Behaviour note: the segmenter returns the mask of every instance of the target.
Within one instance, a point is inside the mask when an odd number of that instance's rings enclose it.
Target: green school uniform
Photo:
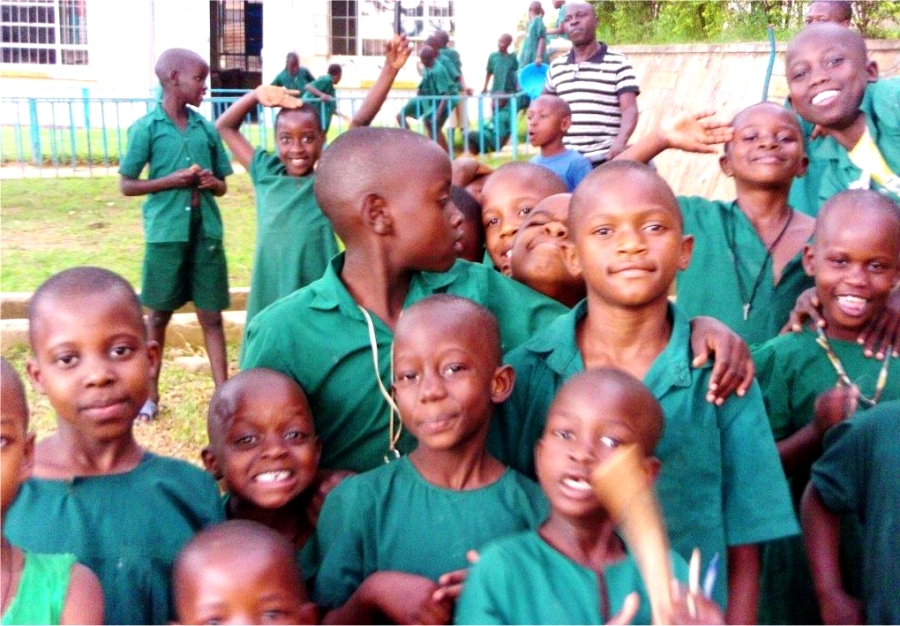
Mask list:
[[[268,367],[284,373],[298,382],[307,394],[323,449],[320,464],[323,468],[362,471],[380,466],[388,450],[388,424],[390,409],[378,390],[366,319],[340,279],[344,258],[342,254],[334,258],[321,279],[274,304],[254,318],[248,327],[241,363],[241,368]],[[434,293],[449,293],[471,299],[489,308],[498,317],[504,349],[513,348],[567,309],[564,306],[482,265],[458,260],[450,270],[441,273],[415,272],[412,276],[404,308]],[[374,315],[372,320],[378,353],[378,375],[386,387],[390,386],[390,350],[394,332]],[[404,431],[397,447],[403,453],[411,451],[416,441]]]
[[[171,566],[184,544],[199,530],[224,519],[216,482],[209,474],[184,461],[145,453],[143,459],[133,470],[120,474],[80,477],[70,480],[52,480],[33,478],[24,483],[16,500],[3,520],[4,532],[12,543],[26,550],[48,553],[71,553],[98,576],[103,589],[105,602],[105,624],[164,624],[175,616],[170,600]]]
[[[638,611],[631,624],[651,624],[650,602],[634,558],[629,553],[625,559],[604,568],[603,575],[606,597],[601,596],[601,586],[596,572],[575,562],[548,544],[535,529],[491,542],[480,554],[478,562],[469,570],[453,619],[455,624],[604,624],[621,610],[626,596],[636,590],[641,597]],[[688,565],[679,554],[671,551],[674,578],[684,582],[688,579]],[[606,615],[600,613],[604,604],[608,611]]]
[[[694,248],[688,269],[679,273],[676,281],[678,305],[690,318],[700,315],[713,317],[725,323],[750,345],[759,344],[777,335],[787,321],[800,293],[814,285],[813,279],[806,274],[802,265],[802,253],[798,253],[784,268],[777,284],[773,282],[772,263],[766,252],[766,247],[747,218],[735,202],[680,196],[678,200],[684,217],[684,232],[695,236]],[[743,308],[753,294],[746,321]]]
[[[900,474],[897,470],[900,465],[900,401],[886,401],[833,427],[825,436],[823,455],[813,464],[811,480],[826,507],[835,513],[857,513],[862,521],[862,558],[863,564],[862,596],[867,624],[900,624],[900,562],[897,558],[897,542],[900,535]]]
[[[482,488],[462,491],[437,487],[426,481],[408,458],[404,457],[387,465],[345,480],[328,495],[318,521],[316,539],[322,560],[316,579],[314,600],[324,607],[333,608],[343,605],[367,577],[375,572],[392,570],[416,574],[436,581],[442,574],[468,567],[466,555],[469,550],[480,550],[488,541],[538,526],[546,517],[549,509],[545,497],[537,484],[508,468],[496,482]]]
[[[314,104],[321,120],[323,131],[327,134],[330,128],[332,117],[336,108],[336,104],[334,100],[327,102],[323,102],[319,100],[318,96],[304,89],[302,96],[303,100]],[[328,74],[324,74],[308,84],[325,94],[334,98],[336,93],[332,76]]]
[[[537,15],[528,24],[526,30],[525,38],[522,43],[518,56],[518,62],[521,67],[534,63],[540,39],[546,37],[546,27],[541,16]],[[545,64],[549,62],[549,56],[545,40],[545,44],[542,57],[542,63]]]
[[[288,176],[278,156],[257,147],[248,170],[254,186],[256,201],[257,227],[252,279],[247,310],[247,324],[258,313],[271,303],[320,278],[324,273],[330,259],[338,253],[337,241],[330,222],[320,210],[313,193],[314,173],[301,177]]]
[[[306,67],[300,66],[297,74],[292,76],[285,68],[275,77],[271,84],[278,86],[282,86],[288,89],[292,89],[302,91],[305,85],[313,81],[314,77],[310,71]]]
[[[493,81],[491,86],[490,93],[494,94],[499,93],[506,93],[511,94],[517,92],[517,83],[518,61],[514,55],[510,53],[504,54],[498,51],[494,51],[489,56],[486,68],[486,72],[493,76]]]
[[[656,486],[669,531],[672,547],[687,560],[695,546],[700,548],[705,567],[716,552],[723,561],[712,599],[726,607],[726,548],[796,534],[798,530],[787,487],[770,430],[758,386],[754,384],[744,397],[731,396],[720,408],[705,400],[712,367],[691,368],[689,319],[675,305],[669,305],[672,334],[664,351],[655,359],[643,381],[661,403],[667,421],[655,454],[663,464]],[[511,397],[501,406],[488,439],[489,448],[501,459],[527,475],[534,476],[533,448],[542,432],[550,404],[564,381],[585,368],[575,340],[575,327],[588,311],[584,300],[570,312],[558,318],[523,345],[508,354],[505,361],[514,367],[518,377]]]
[[[119,173],[128,178],[138,179],[145,166],[149,164],[149,179],[158,179],[195,164],[202,168],[211,170],[217,178],[223,179],[233,172],[230,158],[215,127],[195,110],[188,108],[188,123],[183,133],[174,123],[162,107],[158,107],[137,121],[129,128],[127,152],[120,162]],[[142,207],[146,243],[188,242],[191,224],[191,188],[176,188],[149,194]],[[211,190],[199,190],[203,235],[220,241],[223,237],[222,221],[214,195]]]
[[[776,337],[753,350],[753,357],[775,440],[779,441],[792,435],[810,423],[814,417],[814,407],[817,396],[836,385],[838,377],[824,350],[816,342],[816,334],[808,330]],[[789,538],[765,544],[762,554],[760,623],[818,623],[820,619],[811,576],[801,538]],[[829,343],[851,378],[864,395],[872,396],[883,362],[864,356],[862,347],[854,342],[829,339]],[[860,531],[852,519],[844,520],[842,532],[845,580],[851,587],[858,584],[861,566],[856,548]],[[883,401],[900,399],[900,367],[890,369],[887,384],[881,396]],[[801,496],[809,479],[809,472],[804,470],[789,477],[794,506],[798,509]]]
[[[451,52],[449,48],[440,48],[437,52],[437,61],[443,64],[448,73],[454,81],[458,81],[461,74],[461,64],[458,53],[454,56]]]
[[[809,215],[816,216],[823,202],[840,191],[858,186],[863,172],[850,161],[847,150],[832,137],[820,137],[815,139],[807,139],[806,151],[810,161],[807,173],[803,178],[795,179],[789,199],[791,205]],[[879,80],[867,86],[859,109],[865,114],[868,130],[890,169],[896,173],[900,172],[900,77]],[[889,192],[873,184],[872,188],[880,190],[900,204],[900,190]]]
[[[40,554],[24,551],[24,564],[16,593],[3,615],[2,624],[60,624],[62,614],[71,578],[71,571],[76,561],[73,554]]]

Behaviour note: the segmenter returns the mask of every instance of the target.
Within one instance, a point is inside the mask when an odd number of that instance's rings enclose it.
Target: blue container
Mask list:
[[[523,66],[519,71],[518,76],[520,88],[533,100],[540,96],[545,85],[548,68],[548,64],[542,64],[538,66],[533,63]]]

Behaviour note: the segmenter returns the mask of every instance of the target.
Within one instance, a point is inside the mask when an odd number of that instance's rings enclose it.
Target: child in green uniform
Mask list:
[[[549,61],[549,56],[546,47],[546,27],[543,21],[544,12],[541,3],[536,0],[529,4],[528,13],[528,22],[524,39],[519,50],[518,57],[519,66],[523,67],[533,63],[538,66]]]
[[[489,175],[482,189],[482,222],[484,227],[486,248],[494,267],[503,274],[509,276],[511,271],[509,254],[516,234],[524,219],[541,200],[552,195],[568,192],[566,183],[549,169],[528,162],[511,162],[504,164]]]
[[[842,189],[873,188],[900,202],[900,113],[896,104],[900,98],[900,78],[879,79],[877,64],[868,58],[865,42],[860,33],[835,23],[816,23],[808,26],[792,40],[787,49],[785,61],[791,105],[798,115],[818,129],[808,141],[807,150],[810,160],[810,170],[806,177],[795,182],[791,195],[791,204],[799,210],[815,216],[824,201]]]
[[[823,435],[833,423],[816,417],[816,396],[834,386],[853,386],[858,392],[863,409],[880,400],[900,399],[900,370],[891,367],[890,354],[880,361],[866,357],[856,338],[882,311],[892,290],[900,281],[900,209],[888,198],[868,189],[839,192],[824,204],[818,216],[814,243],[803,253],[806,271],[815,278],[817,296],[821,304],[825,327],[778,336],[754,350],[758,376],[784,470],[790,481],[796,507],[808,480],[810,466],[820,452]],[[813,587],[800,540],[785,540],[766,546],[763,555],[763,592],[761,610],[768,623],[808,623],[818,621]],[[846,578],[853,581],[860,572],[849,572]]]
[[[32,353],[26,369],[37,390],[46,395],[57,416],[57,430],[36,444],[33,477],[23,485],[18,498],[2,521],[9,541],[27,551],[70,552],[99,576],[105,598],[105,624],[163,624],[174,617],[169,597],[171,565],[183,545],[200,529],[224,518],[215,481],[202,470],[181,460],[158,456],[142,449],[133,437],[134,419],[146,399],[150,379],[160,360],[159,345],[147,339],[140,303],[132,287],[120,276],[102,268],[80,267],[57,273],[36,290],[29,308],[29,335]]]
[[[458,211],[462,214],[463,218],[461,225],[462,235],[458,257],[471,262],[480,263],[484,258],[485,253],[483,228],[481,222],[481,206],[475,198],[463,187],[451,185],[451,202]]]
[[[572,270],[566,259],[571,243],[568,236],[567,219],[571,193],[553,194],[540,201],[526,217],[514,239],[510,253],[511,261],[511,277],[569,307],[573,307],[586,296],[585,283],[580,273]]]
[[[302,91],[305,85],[314,80],[312,73],[305,67],[301,66],[299,56],[294,52],[290,52],[286,54],[285,67],[273,80],[271,85],[283,87],[290,90]]]
[[[486,74],[482,94],[488,93],[488,84],[491,83],[490,93],[492,98],[486,102],[492,116],[483,125],[483,137],[475,134],[469,135],[469,151],[475,155],[482,151],[482,140],[484,151],[500,150],[511,137],[513,116],[512,96],[518,92],[518,61],[515,55],[509,52],[509,48],[512,43],[512,36],[504,33],[498,41],[498,50],[490,54],[486,68]],[[522,95],[523,102],[517,101],[517,112],[523,110],[527,96]]]
[[[334,63],[329,65],[327,73],[305,85],[302,100],[313,103],[319,114],[323,131],[327,136],[336,107],[334,100],[336,96],[335,86],[339,83],[342,77],[342,66]]]
[[[72,554],[40,554],[24,550],[9,543],[4,530],[0,542],[0,558],[4,566],[0,572],[0,585],[3,589],[1,613],[3,624],[103,624],[103,593],[96,575],[86,567],[76,562]],[[34,461],[34,434],[28,432],[28,408],[24,389],[18,374],[5,359],[0,358],[0,454],[0,530],[21,485],[31,474]]]
[[[134,123],[128,131],[128,149],[119,166],[121,192],[127,196],[148,195],[143,207],[146,247],[142,277],[141,301],[150,311],[147,318],[150,339],[163,349],[166,328],[174,311],[189,301],[194,302],[209,358],[215,386],[221,385],[227,378],[227,357],[221,311],[229,305],[228,281],[222,223],[215,197],[227,193],[225,177],[232,173],[230,158],[215,127],[192,107],[198,107],[204,97],[209,66],[198,54],[185,49],[169,49],[162,53],[155,68],[163,90],[162,104]],[[154,367],[151,377],[148,402],[139,415],[143,420],[156,418],[159,399],[159,367]],[[141,172],[149,165],[148,179],[140,179]]]
[[[442,130],[451,110],[455,106],[459,83],[450,74],[443,63],[437,62],[437,52],[431,46],[423,45],[419,52],[419,58],[424,68],[417,90],[417,96],[408,101],[397,116],[400,127],[406,127],[406,118],[413,117],[421,120],[428,136],[440,145],[445,152],[449,152],[449,146]]]
[[[723,172],[734,179],[737,199],[730,201],[712,200],[694,196],[678,196],[685,223],[685,232],[696,236],[690,266],[678,274],[676,285],[679,306],[690,315],[709,315],[724,322],[750,344],[759,344],[777,335],[788,319],[801,293],[812,286],[812,281],[803,270],[801,259],[804,245],[812,236],[814,219],[795,210],[787,203],[791,184],[806,171],[807,159],[803,151],[802,133],[795,116],[789,111],[773,103],[759,103],[746,108],[737,114],[727,127],[710,120],[705,112],[696,115],[684,114],[663,124],[616,157],[646,162],[669,147],[708,153],[713,150],[712,142],[725,140],[725,150],[719,161]]]
[[[210,401],[207,423],[209,443],[202,451],[203,466],[225,487],[225,515],[230,519],[251,519],[274,529],[291,542],[298,552],[305,576],[314,574],[308,541],[314,529],[314,516],[311,511],[321,446],[315,434],[312,416],[305,395],[295,381],[281,373],[266,369],[243,370],[219,389]]]
[[[545,429],[535,448],[535,463],[540,484],[550,503],[550,517],[538,528],[489,543],[466,578],[454,620],[458,624],[604,624],[614,615],[628,610],[627,596],[641,594],[637,614],[618,623],[651,624],[650,603],[635,562],[588,482],[594,470],[619,445],[638,444],[648,481],[653,481],[659,470],[659,461],[652,456],[663,429],[664,416],[658,401],[642,383],[625,372],[611,368],[600,368],[579,373],[558,391],[549,412]],[[675,579],[686,582],[688,564],[673,550],[671,556]],[[721,613],[706,604],[702,623],[721,623]]]
[[[485,450],[485,440],[493,409],[510,394],[515,376],[511,368],[502,364],[500,333],[495,317],[486,309],[470,300],[442,293],[425,299],[404,310],[397,324],[393,353],[393,392],[402,424],[418,439],[418,447],[407,456],[379,468],[344,480],[326,499],[315,534],[322,560],[315,582],[315,599],[327,612],[326,623],[379,623],[383,615],[395,623],[449,623],[465,570],[468,554],[481,548],[487,541],[537,526],[547,515],[546,501],[537,485],[499,462]]]
[[[294,560],[291,544],[275,531],[259,523],[246,520],[229,520],[200,532],[187,544],[177,558],[173,572],[173,587],[178,624],[318,624],[318,610],[311,601],[300,570]]]
[[[485,79],[482,93],[488,93],[488,84],[491,83],[490,94],[503,94],[512,95],[518,91],[518,81],[517,77],[518,67],[518,61],[515,56],[509,52],[509,48],[512,43],[512,36],[508,34],[502,34],[498,41],[498,49],[490,54],[487,62]],[[502,108],[506,103],[498,102],[498,107]]]
[[[267,367],[283,372],[298,382],[306,393],[323,447],[322,468],[361,471],[382,465],[385,455],[411,451],[415,441],[406,432],[390,435],[390,408],[380,389],[390,377],[389,357],[394,328],[402,309],[433,293],[450,292],[482,303],[497,315],[506,349],[519,344],[539,328],[564,311],[564,307],[482,265],[456,260],[462,216],[448,205],[451,167],[447,155],[425,137],[407,130],[380,128],[358,128],[342,134],[323,152],[316,175],[315,192],[319,204],[346,245],[346,252],[334,258],[323,278],[276,303],[249,323],[242,359],[242,368]]]
[[[816,577],[816,588],[824,624],[900,624],[900,569],[896,556],[897,538],[900,533],[900,516],[897,505],[900,500],[900,415],[900,401],[884,401],[874,408],[838,424],[825,435],[823,455],[812,466],[811,479],[802,502],[802,518],[807,549]],[[858,514],[863,521],[861,551],[863,566],[862,592],[860,599],[852,598],[844,588],[839,569],[839,515]]]
[[[691,358],[692,329],[686,317],[667,297],[677,271],[689,263],[693,237],[684,235],[681,214],[671,189],[649,166],[630,161],[612,161],[592,171],[575,192],[569,207],[569,233],[573,246],[568,260],[586,281],[587,298],[506,357],[518,373],[517,387],[498,415],[489,443],[502,459],[533,476],[533,446],[543,431],[550,399],[566,379],[588,367],[616,366],[643,380],[662,404],[667,423],[656,453],[662,463],[657,488],[674,549],[686,558],[698,546],[706,563],[717,553],[728,562],[714,589],[713,599],[726,609],[728,622],[755,619],[758,565],[757,543],[797,532],[797,525],[758,387],[749,376],[743,378],[737,397],[726,397],[712,380],[704,356]]]

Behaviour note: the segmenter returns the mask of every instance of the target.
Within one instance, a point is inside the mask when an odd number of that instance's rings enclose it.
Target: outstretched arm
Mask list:
[[[248,168],[253,158],[254,148],[250,142],[240,133],[240,128],[248,114],[259,104],[266,106],[279,106],[287,108],[299,108],[303,102],[297,98],[299,91],[286,89],[280,86],[272,85],[262,85],[245,94],[226,109],[216,121],[216,127],[225,143],[229,148],[234,156],[244,167]]]
[[[733,131],[728,123],[714,118],[715,110],[706,110],[693,113],[684,112],[664,120],[647,135],[630,146],[613,158],[633,160],[645,163],[664,151],[671,148],[700,153],[716,153],[716,145],[732,140]]]
[[[386,44],[385,63],[380,74],[373,85],[369,90],[359,108],[354,115],[350,125],[351,128],[369,125],[377,114],[384,102],[398,73],[404,66],[412,51],[412,46],[407,40],[405,35],[395,35],[391,41]]]
[[[697,316],[691,320],[691,348],[694,356],[692,367],[702,367],[713,355],[715,360],[710,378],[709,388],[706,400],[721,407],[727,397],[733,393],[743,396],[751,386],[755,375],[755,366],[746,343],[726,325],[717,319],[705,316]]]

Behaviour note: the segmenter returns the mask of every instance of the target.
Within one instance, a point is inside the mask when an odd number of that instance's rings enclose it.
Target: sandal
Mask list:
[[[159,409],[157,403],[148,399],[141,408],[135,420],[135,421],[146,422],[154,421],[157,417]]]

